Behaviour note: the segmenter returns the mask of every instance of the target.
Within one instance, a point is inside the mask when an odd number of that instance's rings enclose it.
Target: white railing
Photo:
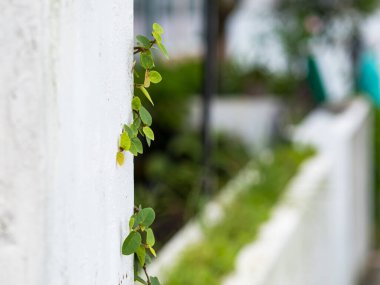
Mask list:
[[[370,246],[371,222],[371,125],[371,118],[369,105],[361,99],[356,99],[342,113],[334,114],[320,110],[312,113],[295,132],[295,141],[314,145],[318,150],[318,155],[304,166],[299,174],[290,185],[285,197],[275,210],[270,221],[263,226],[258,239],[241,251],[236,261],[236,270],[223,281],[225,285],[235,284],[266,285],[321,285],[347,285],[356,284],[365,264]]]

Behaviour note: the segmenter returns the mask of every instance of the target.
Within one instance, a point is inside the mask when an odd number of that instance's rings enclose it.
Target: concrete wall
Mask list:
[[[132,259],[120,255],[120,246],[128,231],[127,224],[133,206],[133,158],[128,154],[124,167],[116,167],[115,160],[118,135],[121,129],[121,124],[131,118],[130,105],[132,86],[131,72],[133,37],[133,0],[95,0],[55,1],[5,0],[0,2],[0,84],[1,88],[0,107],[0,284],[14,285],[25,284],[82,284],[108,284],[112,285],[132,284]]]

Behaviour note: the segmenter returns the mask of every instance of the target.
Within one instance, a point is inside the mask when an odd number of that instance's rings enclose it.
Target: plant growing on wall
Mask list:
[[[136,38],[137,44],[134,48],[134,55],[139,54],[139,61],[143,74],[139,74],[141,71],[134,60],[133,68],[134,76],[134,87],[135,91],[132,100],[133,121],[129,124],[124,124],[122,132],[119,139],[119,149],[116,155],[116,162],[121,166],[124,162],[124,155],[127,150],[135,156],[143,153],[143,146],[140,138],[145,138],[147,145],[150,146],[152,141],[155,139],[153,130],[151,129],[152,121],[152,117],[146,108],[144,107],[141,98],[135,93],[138,93],[153,105],[155,105],[148,91],[151,83],[156,84],[161,82],[162,78],[159,72],[153,69],[155,67],[152,50],[157,48],[162,52],[164,56],[168,58],[168,53],[162,42],[163,29],[158,23],[153,23],[152,40],[139,34]],[[155,217],[155,211],[151,208],[144,208],[134,206],[134,213],[130,219],[129,223],[130,233],[125,239],[122,246],[122,254],[128,255],[134,254],[134,280],[146,285],[160,285],[158,277],[150,276],[147,271],[147,266],[150,262],[152,257],[157,257],[153,247],[155,243],[155,237],[153,231],[150,227],[154,221]],[[147,280],[145,280],[138,275],[142,268]]]
[[[140,67],[143,71],[143,75],[138,73],[140,72],[138,66],[136,69],[136,60],[133,65],[134,79],[135,77],[134,87],[135,91],[132,100],[133,121],[130,125],[124,124],[122,132],[120,135],[119,144],[119,150],[116,156],[117,163],[121,166],[124,162],[124,155],[125,151],[129,151],[135,156],[143,153],[143,146],[139,137],[145,138],[148,146],[150,146],[152,141],[155,139],[153,130],[151,129],[152,121],[152,117],[147,109],[143,106],[142,101],[138,95],[136,95],[137,91],[142,95],[153,105],[155,105],[148,91],[151,83],[156,84],[161,82],[162,78],[159,72],[155,70],[153,70],[155,66],[153,56],[152,49],[158,48],[168,59],[168,53],[165,47],[162,43],[163,28],[158,24],[154,22],[152,34],[153,39],[151,40],[144,36],[140,35],[136,36],[137,46],[134,47],[134,54],[139,54],[139,59]]]

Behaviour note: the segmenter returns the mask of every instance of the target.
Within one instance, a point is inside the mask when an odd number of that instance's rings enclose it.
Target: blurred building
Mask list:
[[[203,23],[202,18],[203,0],[183,0],[179,1],[173,0],[134,0],[135,10],[135,33],[150,35],[152,23],[157,22],[165,28],[165,42],[170,53],[171,57],[191,56],[195,56],[200,54],[202,50],[202,33]]]

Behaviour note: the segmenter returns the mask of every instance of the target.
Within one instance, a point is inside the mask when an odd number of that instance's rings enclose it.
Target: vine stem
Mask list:
[[[135,54],[146,51],[147,50],[148,50],[153,47],[153,46],[156,42],[155,38],[154,40],[150,41],[150,45],[149,48],[146,48],[138,46],[134,46],[134,54]]]
[[[150,277],[149,276],[147,272],[146,266],[144,263],[143,269],[147,279],[147,284],[150,285],[151,285]]]

